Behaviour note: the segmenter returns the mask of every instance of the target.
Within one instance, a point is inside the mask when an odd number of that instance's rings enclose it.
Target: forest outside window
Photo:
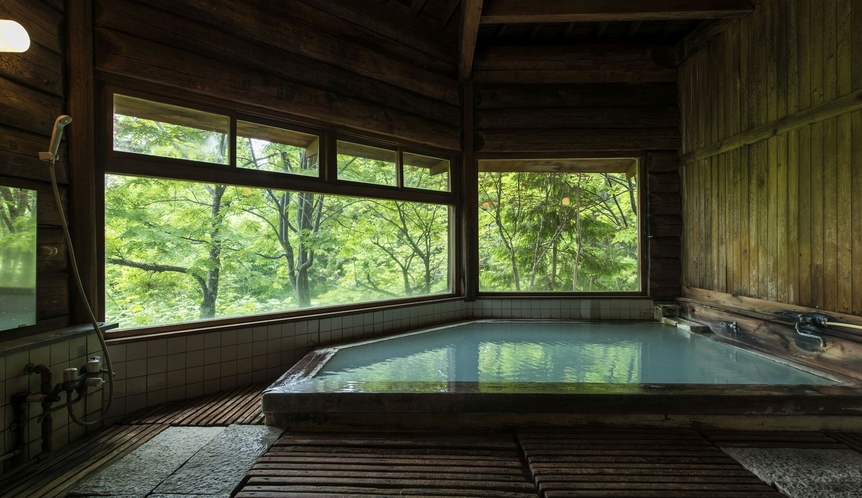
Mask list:
[[[338,141],[338,155],[325,156],[324,132],[260,122],[114,94],[114,153],[108,155],[105,173],[105,320],[120,323],[121,328],[178,324],[189,322],[428,296],[452,293],[451,228],[455,199],[449,191],[449,160],[357,143]],[[356,189],[323,180],[328,160],[340,173],[350,170]],[[224,139],[208,126],[196,124],[197,113],[207,114],[208,123],[227,119]],[[412,176],[401,169],[409,153],[422,158],[423,171]],[[215,142],[226,165],[200,164]],[[398,177],[416,177],[414,188],[429,190],[421,195],[401,190]]]
[[[638,292],[642,291],[639,210],[637,178],[638,158],[601,158],[593,159],[486,160],[479,161],[479,275],[481,292],[566,292],[587,293]]]

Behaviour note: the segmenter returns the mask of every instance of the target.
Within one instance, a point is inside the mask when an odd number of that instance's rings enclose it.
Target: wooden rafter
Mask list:
[[[462,16],[460,46],[459,71],[459,80],[464,81],[469,80],[471,76],[478,32],[483,5],[483,0],[464,0],[462,8]]]
[[[411,7],[411,12],[410,10],[411,17],[415,18],[419,16],[426,4],[428,0],[413,0]]]
[[[482,24],[517,23],[542,23],[625,21],[707,19],[740,18],[755,10],[751,0],[625,0],[544,0],[540,2],[528,2],[521,0],[486,0],[481,19]]]
[[[438,27],[441,31],[447,26],[455,11],[460,3],[460,0],[449,0],[445,6],[438,20]]]

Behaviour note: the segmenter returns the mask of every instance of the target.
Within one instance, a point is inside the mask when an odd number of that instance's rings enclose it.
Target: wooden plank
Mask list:
[[[837,119],[824,120],[823,167],[823,188],[822,192],[823,202],[823,282],[824,286],[823,303],[824,309],[837,310],[838,305],[837,232]],[[824,101],[829,101],[837,97],[837,39],[836,35],[837,21],[836,1],[825,1],[824,5],[822,30],[823,34],[823,95]]]
[[[35,180],[43,182],[50,181],[50,175],[47,163],[38,159],[38,153],[48,148],[50,139],[42,134],[32,133],[0,125],[0,175],[28,180]],[[58,184],[68,184],[68,179],[66,157],[67,144],[63,143],[60,148],[59,159],[55,166]]]
[[[852,113],[847,113],[837,118],[837,150],[835,212],[837,254],[836,258],[837,280],[836,310],[845,313],[851,312],[853,299],[852,223],[852,188],[853,184],[851,160],[852,154]],[[852,53],[851,42],[852,38],[851,27],[852,13],[850,0],[839,0],[837,6],[837,41],[836,58],[837,96],[846,95],[852,92]]]
[[[247,485],[237,494],[235,498],[283,498],[287,495],[291,498],[339,498],[347,496],[352,496],[368,498],[380,498],[392,496],[392,488],[385,487],[347,486],[313,486],[297,485],[261,486]],[[404,488],[396,490],[400,496],[435,497],[488,497],[490,491],[479,489],[446,488]],[[522,492],[510,492],[495,490],[490,495],[499,498],[526,498],[535,496],[535,492],[526,493]]]
[[[851,190],[857,194],[852,196],[850,210],[852,245],[852,290],[853,294],[850,312],[855,315],[862,315],[862,197],[857,193],[862,192],[862,111],[857,111],[852,114],[851,122],[852,132],[851,170],[852,184]]]
[[[305,3],[393,40],[409,47],[419,50],[428,55],[445,62],[454,70],[455,66],[455,49],[454,44],[442,37],[436,28],[419,22],[405,23],[403,17],[389,9],[374,8],[372,2],[367,0],[357,0],[349,2],[341,2],[333,0],[301,0]]]
[[[30,47],[25,53],[0,57],[0,76],[10,79],[54,96],[63,97],[64,93],[63,85],[64,81],[62,72],[63,66],[63,56],[51,51],[37,43],[31,43]]]
[[[772,123],[767,123],[749,131],[716,142],[687,154],[682,157],[683,161],[690,162],[718,155],[746,145],[755,144],[771,137],[786,133],[810,125],[820,125],[824,122],[846,113],[853,112],[862,108],[862,92],[858,91],[844,97],[840,97],[825,103],[820,103],[816,106]]]
[[[440,31],[444,30],[449,23],[459,5],[461,0],[448,0],[445,5],[441,13],[438,18],[437,27]]]
[[[744,146],[739,149],[739,181],[737,185],[739,192],[739,215],[738,215],[740,238],[738,257],[739,288],[737,293],[750,296],[751,290],[750,259],[750,223],[749,190],[750,168],[749,161],[750,147]],[[738,128],[739,132],[748,130],[752,127],[748,88],[749,80],[750,56],[749,34],[750,16],[739,21],[739,95],[740,108]]]
[[[537,130],[484,130],[476,133],[476,150],[485,153],[493,152],[498,153],[549,152],[606,151],[622,151],[631,152],[649,150],[668,150],[679,146],[679,128],[667,128],[665,129],[602,129],[580,130],[573,129]]]
[[[485,47],[477,51],[475,59],[476,82],[484,84],[491,83],[523,83],[544,84],[567,83],[596,83],[600,82],[615,83],[676,82],[677,72],[672,62],[671,48],[663,46],[605,43],[589,45],[544,45],[540,51],[533,46],[498,45]]]
[[[489,109],[476,112],[476,123],[478,129],[507,129],[584,128],[667,128],[678,127],[680,122],[679,107],[584,107],[582,108],[532,109],[517,108],[513,109]]]
[[[853,298],[850,312],[856,315],[862,315],[862,242],[862,193],[862,111],[853,112],[851,120],[852,134],[852,147],[850,171],[852,179],[852,190],[850,216],[852,223],[850,228],[853,241],[852,253],[853,283]]]
[[[332,92],[338,95],[377,104],[420,116],[449,126],[457,126],[460,118],[459,108],[370,77],[363,76],[292,52],[256,42],[246,40],[200,22],[190,19],[184,21],[182,30],[169,29],[176,21],[176,17],[166,12],[135,2],[116,0],[111,2],[101,3],[95,18],[96,26],[122,32],[153,42],[192,52],[207,58],[229,63],[238,71],[245,67],[268,72],[301,84]],[[280,60],[281,64],[273,65],[271,60]]]
[[[339,36],[350,29],[349,23],[329,24],[325,32],[319,27],[312,27],[308,23],[321,22],[315,18],[299,18],[297,13],[305,4],[275,4],[258,1],[240,4],[226,0],[213,0],[205,4],[190,2],[174,2],[170,0],[150,0],[150,5],[184,17],[190,18],[247,39],[289,51],[336,66],[361,75],[386,82],[455,105],[458,101],[458,89],[455,79],[438,71],[429,70],[375,48],[343,39]],[[292,19],[298,22],[283,22],[277,30],[261,29],[260,20],[275,18]],[[353,33],[367,32],[359,29]],[[392,47],[400,45],[393,42]]]
[[[345,496],[352,493],[375,494],[469,496],[479,495],[510,496],[535,496],[535,486],[529,481],[519,460],[516,446],[511,439],[497,436],[474,436],[406,434],[300,434],[284,435],[249,473],[249,480],[236,496],[255,496],[268,493],[316,493],[320,496],[332,495]]]
[[[465,82],[470,79],[472,75],[476,50],[476,43],[479,27],[480,19],[483,8],[483,0],[462,0],[460,32],[458,75],[461,82]]]
[[[479,87],[476,98],[476,109],[546,108],[556,109],[567,108],[594,107],[604,108],[613,107],[666,107],[678,105],[679,94],[676,85],[659,83],[635,84],[603,83],[601,84],[509,86],[495,85],[484,85]]]
[[[676,46],[674,52],[675,64],[680,65],[691,57],[709,43],[712,39],[717,37],[731,27],[740,25],[736,19],[722,19],[720,20],[704,20],[692,31],[683,38]]]
[[[57,96],[47,94],[8,79],[0,78],[0,124],[39,134],[43,134],[49,137],[53,128],[55,118],[62,113],[64,104],[63,99]]]
[[[459,149],[459,134],[457,128],[433,123],[411,115],[348,98],[333,98],[331,93],[298,84],[254,71],[246,71],[241,74],[232,71],[230,66],[161,45],[100,29],[96,29],[96,65],[99,70],[112,74],[134,77],[204,95],[216,95],[250,106],[260,107],[280,112],[289,112],[311,119],[323,119],[332,123],[413,140],[451,150]]]
[[[482,16],[481,23],[489,24],[600,22],[666,20],[678,20],[744,17],[754,10],[750,0],[672,0],[659,3],[648,0],[630,0],[626,2],[613,2],[589,0],[546,0],[538,4],[525,3],[518,0],[487,0]]]
[[[744,296],[736,296],[704,289],[683,287],[683,298],[730,310],[749,311],[761,316],[772,315],[776,317],[797,313],[806,314],[826,314],[833,321],[862,325],[862,317],[853,315],[821,310],[816,308],[775,302]]]

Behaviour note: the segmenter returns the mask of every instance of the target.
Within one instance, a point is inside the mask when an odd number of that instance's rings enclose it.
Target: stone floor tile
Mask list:
[[[272,427],[253,425],[231,425],[211,441],[183,465],[179,470],[169,477],[154,490],[154,494],[169,495],[213,495],[230,494],[257,460],[277,439],[283,431]]]
[[[224,427],[169,427],[146,443],[93,476],[88,477],[72,490],[68,496],[80,497],[85,496],[130,496],[143,497],[150,493],[163,481],[225,429]]]
[[[825,449],[769,448],[735,448],[727,447],[721,449],[734,458],[764,481],[773,485],[780,491],[792,498],[862,498],[862,455],[851,450]]]

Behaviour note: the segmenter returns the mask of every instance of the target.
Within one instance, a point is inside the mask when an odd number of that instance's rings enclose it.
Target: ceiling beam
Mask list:
[[[460,3],[460,0],[449,0],[445,6],[438,20],[438,29],[443,30],[448,24],[455,11]]]
[[[487,24],[512,23],[546,23],[669,20],[741,18],[755,10],[752,0],[614,0],[544,0],[540,2],[526,2],[522,0],[486,0],[480,23]]]
[[[471,76],[478,32],[483,5],[483,0],[463,0],[460,45],[459,72],[459,79],[463,82],[468,81]]]
[[[427,2],[427,0],[414,0],[411,6],[411,17],[416,18],[421,13]]]

